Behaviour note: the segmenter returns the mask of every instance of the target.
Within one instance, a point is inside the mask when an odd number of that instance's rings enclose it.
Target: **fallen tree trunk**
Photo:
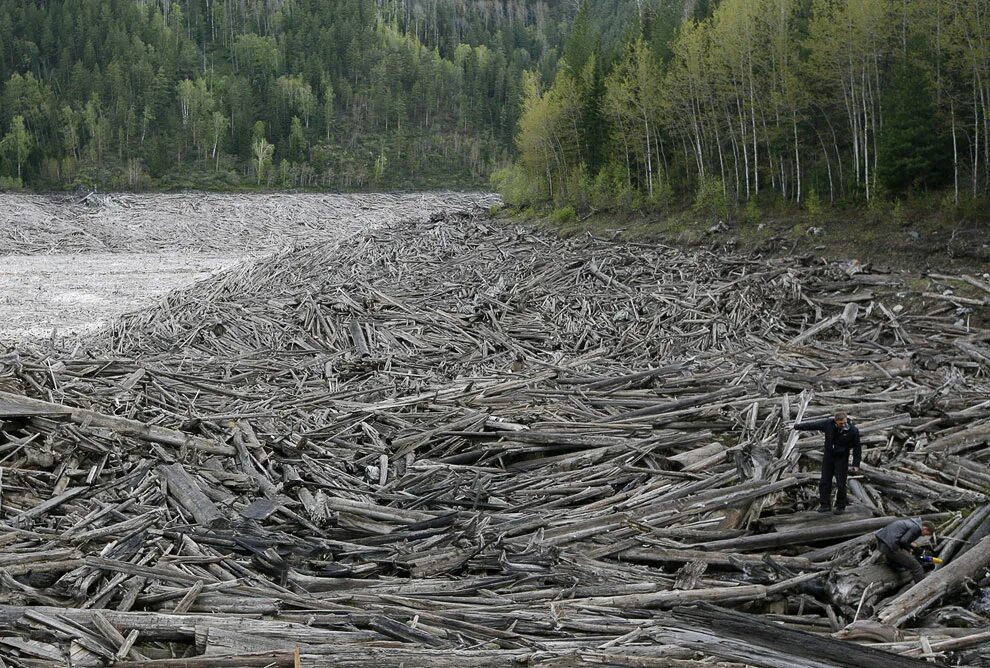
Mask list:
[[[874,610],[874,605],[888,593],[895,590],[909,578],[906,573],[900,574],[883,564],[868,564],[856,568],[832,572],[826,583],[826,591],[831,601],[853,617],[871,617]]]
[[[695,547],[717,551],[750,551],[797,544],[805,544],[813,542],[858,535],[877,530],[900,518],[890,516],[822,526],[815,526],[787,531],[734,538],[703,543]],[[950,516],[950,512],[936,514],[924,515],[923,520],[940,521]]]
[[[147,441],[180,447],[187,447],[215,454],[233,455],[236,450],[231,446],[156,425],[151,425],[135,420],[113,416],[86,409],[52,403],[7,392],[0,391],[0,399],[30,409],[44,411],[48,414],[64,415],[75,424],[108,429],[117,433]]]
[[[303,665],[298,651],[291,652],[268,652],[236,656],[228,655],[206,655],[197,657],[176,659],[166,659],[146,661],[121,661],[110,664],[114,668],[265,668],[299,668]]]
[[[673,611],[673,621],[660,623],[664,630],[657,637],[664,642],[671,642],[723,658],[742,661],[749,665],[773,668],[918,668],[932,665],[917,659],[902,657],[878,650],[784,627],[745,613],[732,612],[708,605],[699,607],[678,608]]]

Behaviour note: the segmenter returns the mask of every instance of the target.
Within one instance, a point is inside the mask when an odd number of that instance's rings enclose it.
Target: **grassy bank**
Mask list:
[[[568,207],[556,209],[503,210],[500,215],[570,236],[588,233],[616,237],[634,241],[655,241],[686,248],[723,249],[766,255],[814,256],[836,261],[855,261],[876,266],[924,272],[954,271],[980,274],[990,271],[990,202],[973,200],[957,207],[946,200],[939,202],[929,199],[907,203],[881,203],[868,206],[801,208],[790,206],[746,207],[726,214],[689,208],[637,212],[615,209],[579,213]]]

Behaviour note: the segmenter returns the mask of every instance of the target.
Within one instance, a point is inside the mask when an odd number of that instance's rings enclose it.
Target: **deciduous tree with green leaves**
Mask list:
[[[22,180],[22,167],[26,161],[34,144],[34,139],[26,127],[24,117],[17,114],[12,120],[9,132],[3,137],[2,144],[4,152],[16,166],[16,176],[18,180]]]

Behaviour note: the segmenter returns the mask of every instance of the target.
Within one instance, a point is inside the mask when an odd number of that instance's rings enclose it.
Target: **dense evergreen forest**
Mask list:
[[[524,72],[538,72],[547,79],[554,77],[558,46],[575,11],[572,3],[498,0],[0,0],[0,77],[2,81],[0,185],[39,187],[311,187],[343,189],[484,185],[493,168],[510,160],[520,110]]]
[[[636,4],[638,28],[617,51],[602,45],[593,3],[586,3],[566,37],[553,80],[534,71],[525,75],[516,164],[495,174],[495,181],[509,202],[520,205],[552,204],[570,212],[597,208],[663,208],[672,203],[693,203],[695,208],[720,216],[782,203],[812,209],[832,203],[865,204],[921,195],[978,212],[990,189],[990,0],[723,0],[685,4],[678,0],[644,0]]]
[[[0,0],[0,187],[69,188],[81,185],[106,188],[237,187],[361,189],[482,186],[490,176],[509,202],[522,205],[641,209],[687,202],[715,214],[768,201],[812,207],[927,192],[959,201],[980,201],[990,191],[990,0],[276,0]]]

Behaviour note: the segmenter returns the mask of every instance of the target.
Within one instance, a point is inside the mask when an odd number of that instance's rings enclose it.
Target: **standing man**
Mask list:
[[[878,549],[890,565],[897,570],[906,570],[910,572],[915,583],[920,582],[926,575],[920,562],[914,556],[911,551],[913,542],[922,536],[931,536],[934,532],[934,526],[931,522],[923,521],[919,518],[905,518],[892,522],[874,534]]]
[[[847,504],[847,492],[846,488],[847,474],[858,472],[861,459],[861,444],[859,429],[850,422],[846,413],[839,411],[831,418],[801,422],[793,426],[796,431],[824,431],[825,437],[822,468],[819,489],[820,505],[817,512],[824,513],[829,512],[832,507],[831,503],[832,481],[834,476],[836,484],[836,500],[834,514],[842,514]],[[852,467],[849,466],[850,450],[853,456]]]

